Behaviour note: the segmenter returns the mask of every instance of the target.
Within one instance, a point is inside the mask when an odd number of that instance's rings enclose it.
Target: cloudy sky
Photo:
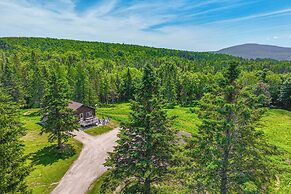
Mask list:
[[[270,44],[282,46],[291,47],[291,0],[0,0],[0,37],[15,36],[25,36],[48,37],[83,40],[124,43],[198,51],[208,51],[217,50],[229,46],[245,43],[255,43]]]

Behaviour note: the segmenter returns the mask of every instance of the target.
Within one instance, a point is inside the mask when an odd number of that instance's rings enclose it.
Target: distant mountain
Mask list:
[[[242,44],[244,45],[239,45],[227,48],[217,51],[217,53],[233,55],[234,56],[238,56],[244,58],[252,59],[261,58],[266,58],[278,60],[287,60],[291,61],[291,48],[280,47],[276,46],[269,45],[251,44]]]

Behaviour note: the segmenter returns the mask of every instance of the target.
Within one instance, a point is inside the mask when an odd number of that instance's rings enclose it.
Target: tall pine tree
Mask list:
[[[76,80],[75,91],[75,100],[79,102],[81,102],[85,104],[90,104],[90,84],[88,74],[89,74],[87,70],[85,65],[79,64],[78,63],[77,70]]]
[[[128,67],[126,75],[124,79],[123,86],[123,92],[122,96],[124,101],[127,101],[133,98],[134,88],[133,82],[130,70]]]
[[[176,102],[177,95],[176,93],[176,89],[177,75],[178,69],[175,63],[173,62],[169,62],[171,63],[166,63],[162,64],[159,68],[159,77],[161,78],[160,82],[161,88],[161,93],[163,97],[170,105],[174,105]]]
[[[36,54],[33,52],[32,51],[31,57],[29,79],[30,80],[29,87],[29,91],[30,97],[29,102],[28,102],[30,106],[35,107],[40,107],[41,102],[45,92],[45,86],[46,82],[42,74],[41,68],[36,58]]]
[[[268,156],[273,150],[264,137],[263,132],[255,129],[255,124],[261,116],[262,111],[257,106],[257,98],[252,92],[245,88],[241,88],[237,81],[239,73],[236,63],[231,63],[227,71],[224,76],[225,80],[215,92],[206,94],[201,101],[201,104],[199,116],[202,120],[202,124],[199,128],[198,133],[193,140],[193,150],[194,167],[196,170],[196,178],[195,189],[205,192],[220,193],[224,194],[229,193],[259,193],[264,192],[273,177],[272,170]]]
[[[27,187],[25,181],[26,176],[29,174],[30,168],[26,162],[26,158],[23,153],[23,145],[20,139],[25,133],[25,130],[22,125],[19,121],[19,108],[16,104],[12,102],[11,98],[6,95],[4,89],[0,88],[0,193],[27,193]]]
[[[12,99],[14,102],[23,103],[24,101],[24,92],[23,87],[20,80],[18,75],[19,73],[16,66],[9,62],[9,59],[4,56],[3,61],[3,74],[0,81],[1,81],[2,86],[6,89],[8,93],[12,98]]]
[[[121,131],[119,135],[118,145],[115,148],[114,152],[110,153],[110,158],[107,160],[106,165],[112,168],[112,173],[114,176],[122,179],[129,184],[124,185],[127,192],[142,192],[146,194],[151,193],[152,184],[158,182],[163,175],[167,172],[174,149],[175,133],[170,127],[170,122],[167,118],[166,113],[162,108],[162,105],[159,97],[158,84],[154,69],[151,65],[146,65],[144,69],[144,74],[142,79],[142,83],[136,96],[136,101],[132,102],[132,112],[129,124],[122,125]],[[139,189],[130,188],[134,183],[137,183]]]
[[[49,141],[51,142],[57,140],[58,144],[57,148],[62,150],[63,146],[63,142],[67,140],[69,136],[67,132],[72,131],[78,128],[77,119],[74,115],[73,110],[69,109],[68,105],[70,101],[68,97],[69,96],[68,91],[68,84],[62,69],[58,69],[53,71],[48,83],[48,87],[44,98],[42,111],[45,122],[43,126],[42,134],[44,132],[49,133]]]

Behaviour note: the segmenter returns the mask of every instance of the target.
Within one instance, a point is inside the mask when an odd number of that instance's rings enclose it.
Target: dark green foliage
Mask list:
[[[63,142],[66,141],[69,136],[68,132],[72,131],[78,128],[77,119],[74,115],[73,110],[69,109],[68,105],[70,101],[68,97],[68,85],[61,67],[60,67],[52,72],[48,83],[48,87],[44,99],[42,106],[43,121],[45,121],[43,126],[42,133],[49,133],[49,141],[51,142],[57,139],[58,145],[58,149],[63,148]]]
[[[44,78],[43,73],[41,68],[43,68],[38,62],[36,58],[36,54],[33,52],[32,51],[31,58],[31,62],[29,66],[28,74],[29,80],[29,103],[28,101],[29,106],[34,107],[40,107],[41,102],[45,92],[46,83],[46,79]]]
[[[11,100],[5,93],[4,89],[0,87],[0,194],[9,193],[29,193],[27,190],[27,186],[24,180],[30,171],[30,167],[26,164],[26,158],[23,153],[23,148],[22,141],[19,139],[25,134],[25,130],[22,125],[19,121],[19,107],[15,103],[11,102]]]
[[[0,82],[3,87],[7,90],[8,94],[12,97],[13,101],[20,103],[23,102],[25,94],[21,82],[19,74],[20,74],[19,70],[19,66],[15,66],[18,65],[20,64],[18,64],[10,63],[10,62],[7,57],[3,54],[2,57],[2,69],[1,78]]]
[[[161,93],[166,102],[170,104],[175,104],[176,102],[177,97],[176,86],[178,74],[178,69],[174,62],[169,62],[161,65],[158,72],[159,73],[161,89]]]
[[[291,79],[289,76],[284,82],[280,90],[279,98],[279,102],[280,102],[283,108],[288,109],[290,110],[291,108]]]
[[[144,73],[141,85],[136,96],[136,100],[132,104],[132,111],[130,122],[123,125],[119,137],[118,144],[115,148],[114,152],[110,153],[110,158],[107,160],[106,165],[112,168],[112,176],[123,180],[124,189],[136,192],[141,191],[144,193],[150,193],[150,191],[153,186],[152,184],[160,181],[162,177],[167,171],[170,165],[171,158],[174,150],[175,136],[175,132],[170,128],[170,124],[165,112],[162,108],[162,105],[158,93],[159,86],[153,67],[147,64],[144,69]]]
[[[261,116],[262,112],[257,103],[258,99],[249,88],[241,88],[237,81],[239,75],[239,71],[236,64],[232,63],[225,74],[225,80],[222,86],[212,93],[206,94],[201,101],[199,116],[202,120],[202,124],[199,128],[198,133],[194,138],[192,144],[192,156],[194,161],[193,166],[197,179],[193,180],[192,188],[199,191],[217,193],[261,193],[266,191],[274,177],[273,171],[274,169],[270,161],[268,156],[276,151],[265,140],[264,133],[255,129],[255,124]]]
[[[269,91],[271,96],[271,100],[273,105],[277,106],[279,102],[278,103],[279,98],[280,90],[282,83],[282,79],[280,74],[276,74],[272,72],[269,72],[266,78],[266,81],[269,86]]]
[[[240,62],[245,76],[254,75],[257,80],[269,85],[271,97],[272,105],[278,105],[278,83],[278,76],[291,71],[291,67],[290,62],[285,61],[263,60],[246,60],[226,55],[211,53],[202,53],[144,47],[132,45],[114,44],[43,38],[1,38],[1,45],[6,45],[0,48],[1,57],[0,60],[0,80],[14,100],[23,104],[28,107],[39,107],[42,100],[48,79],[48,73],[52,69],[51,63],[58,63],[64,67],[64,71],[68,81],[69,87],[69,98],[92,106],[99,104],[106,104],[116,102],[123,102],[132,99],[135,94],[136,88],[140,81],[140,74],[145,63],[152,63],[157,70],[159,82],[163,99],[167,102],[169,107],[178,104],[188,105],[198,100],[207,92],[211,92],[221,79],[221,73],[225,66],[232,61]],[[256,82],[251,86],[255,87]]]
[[[270,105],[271,101],[271,95],[269,91],[270,90],[270,86],[266,83],[262,81],[259,81],[256,86],[255,89],[254,93],[258,98],[258,103],[265,107],[268,107]]]
[[[129,68],[128,67],[127,71],[124,81],[124,82],[122,90],[123,94],[122,92],[122,97],[124,101],[127,101],[132,99],[133,98],[134,90],[134,86],[135,88],[132,78],[131,73]]]
[[[197,100],[200,99],[200,98],[203,93],[203,87],[202,78],[201,74],[195,73],[187,72],[182,75],[181,76],[179,82],[179,99],[180,103],[184,105],[191,104],[193,103],[193,100]]]
[[[83,102],[84,104],[88,104],[94,105],[94,103],[92,104],[90,102],[90,90],[91,88],[88,76],[88,73],[84,65],[79,64],[77,67],[75,89],[74,96],[75,94],[74,99],[79,102]]]

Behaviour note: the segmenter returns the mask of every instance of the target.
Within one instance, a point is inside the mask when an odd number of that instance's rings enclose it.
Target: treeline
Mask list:
[[[133,98],[136,93],[136,89],[141,82],[142,70],[145,64],[151,64],[156,68],[162,96],[169,106],[178,104],[187,105],[193,104],[206,93],[212,91],[222,79],[225,66],[232,61],[238,62],[242,71],[240,80],[243,85],[257,88],[256,95],[264,94],[266,99],[261,98],[265,105],[282,106],[289,108],[284,95],[288,89],[283,83],[287,84],[287,79],[291,70],[291,63],[287,61],[261,60],[244,60],[240,58],[214,53],[202,53],[129,45],[54,39],[44,38],[0,38],[0,77],[1,83],[13,98],[14,102],[18,102],[28,107],[40,107],[48,84],[48,79],[55,69],[67,79],[70,89],[70,99],[94,106],[103,104],[128,101]]]

